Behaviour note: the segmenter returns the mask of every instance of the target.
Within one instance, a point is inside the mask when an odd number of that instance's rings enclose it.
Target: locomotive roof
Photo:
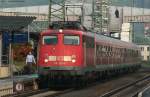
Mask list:
[[[68,33],[77,34],[82,34],[87,36],[96,37],[96,41],[106,42],[104,43],[109,44],[113,44],[117,46],[117,47],[124,48],[133,49],[131,48],[136,49],[138,49],[138,46],[132,43],[127,42],[112,38],[98,34],[92,33],[85,30],[87,29],[83,26],[77,21],[55,21],[51,23],[49,27],[49,30],[48,30],[44,32],[42,32],[43,35],[46,34],[58,33],[61,28],[63,30],[63,34],[64,33],[70,34]]]
[[[51,22],[51,24],[49,26],[50,29],[68,29],[81,30],[85,30],[85,27],[80,24],[80,22],[76,21],[55,21]]]
[[[112,38],[102,35],[94,33],[84,31],[80,30],[73,30],[75,29],[70,30],[72,29],[68,30],[67,29],[65,30],[64,28],[62,33],[71,34],[69,33],[75,34],[79,34],[88,36],[92,37],[96,37],[96,42],[100,41],[100,42],[108,44],[112,45],[110,44],[112,44],[118,47],[122,48],[135,49],[139,49],[139,47],[135,44],[131,43],[116,39]],[[41,33],[44,35],[55,33],[59,33],[59,32],[58,28],[57,30],[52,30],[50,29],[44,32]]]
[[[133,49],[131,48],[135,49],[139,49],[139,47],[135,44],[128,42],[127,42],[120,40],[116,39],[106,36],[102,35],[89,32],[89,33],[86,34],[92,36],[92,37],[96,37],[96,41],[100,41],[104,43],[104,42],[108,44],[113,44],[120,47],[120,48],[124,48]],[[92,35],[90,35],[90,34],[91,34]]]
[[[91,34],[91,36],[96,37],[96,40],[99,41],[104,42],[110,44],[114,44],[120,47],[120,48],[124,48],[125,47],[129,49],[135,48],[133,49],[139,49],[139,48],[136,44],[124,41],[113,38],[106,36],[102,35],[89,32],[88,34],[87,32],[87,35]]]

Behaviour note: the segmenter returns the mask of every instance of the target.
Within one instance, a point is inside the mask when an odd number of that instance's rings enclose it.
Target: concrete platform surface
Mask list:
[[[35,79],[39,78],[38,77],[38,74],[31,74],[29,75],[24,75],[14,76],[13,79],[14,82],[23,81],[29,81]]]

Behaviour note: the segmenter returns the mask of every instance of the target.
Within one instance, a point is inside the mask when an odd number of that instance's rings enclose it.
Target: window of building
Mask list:
[[[141,47],[141,51],[144,51],[144,47]]]
[[[140,56],[142,57],[142,60],[144,60],[144,56]]]
[[[147,51],[150,51],[150,47],[147,47]]]
[[[148,61],[150,56],[147,56],[147,59]]]

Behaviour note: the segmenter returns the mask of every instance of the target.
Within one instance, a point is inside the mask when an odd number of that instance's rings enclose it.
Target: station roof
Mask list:
[[[0,16],[0,31],[13,31],[22,29],[29,25],[34,19],[37,19],[34,17],[20,16]]]

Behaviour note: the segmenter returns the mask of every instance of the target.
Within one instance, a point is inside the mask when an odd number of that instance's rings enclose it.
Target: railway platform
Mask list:
[[[0,97],[11,94],[13,94],[13,80],[10,79],[10,78],[6,78],[4,79],[0,79]]]
[[[33,90],[39,89],[38,88],[36,80],[38,79],[38,74],[33,74],[29,75],[25,75],[13,76],[12,78],[8,78],[0,79],[0,87],[1,85],[0,90],[0,97],[13,94],[25,91],[26,91],[34,89]]]

